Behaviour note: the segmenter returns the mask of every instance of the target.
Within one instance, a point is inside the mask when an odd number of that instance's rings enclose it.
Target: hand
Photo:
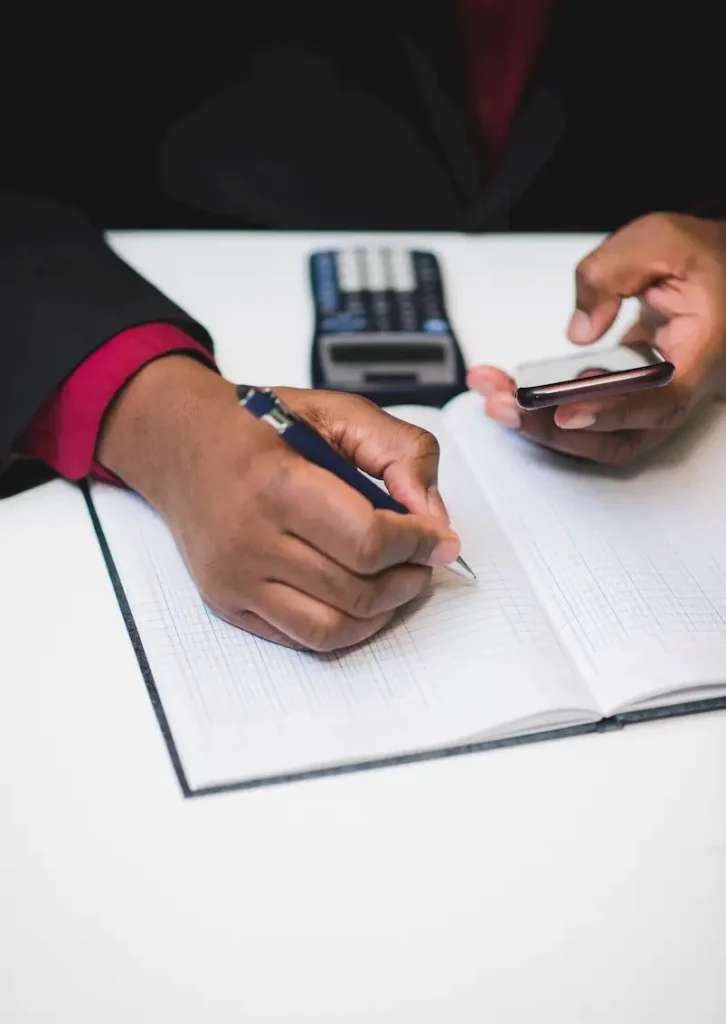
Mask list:
[[[584,346],[597,340],[612,326],[623,298],[636,296],[640,302],[640,317],[621,341],[645,341],[657,347],[676,368],[675,380],[669,386],[626,396],[579,402],[530,413],[520,410],[512,396],[516,385],[505,373],[493,367],[479,367],[469,372],[468,385],[486,396],[486,414],[535,441],[568,454],[600,462],[618,464],[635,457],[667,437],[704,400],[724,393],[726,358],[726,223],[668,214],[653,214],[635,221],[615,233],[579,264],[576,273],[576,308],[567,330],[570,341]]]
[[[373,509],[367,500],[329,473],[305,461],[265,425],[239,406],[234,386],[189,357],[174,354],[147,366],[124,389],[106,418],[97,453],[101,462],[149,501],[165,517],[207,604],[221,617],[260,636],[292,646],[321,651],[353,645],[376,632],[427,586],[432,566],[452,562],[459,554],[459,540],[451,530],[437,486],[438,448],[434,437],[385,413],[361,398],[325,392],[277,389],[284,400],[366,472],[382,478],[393,495],[415,513],[407,516]]]

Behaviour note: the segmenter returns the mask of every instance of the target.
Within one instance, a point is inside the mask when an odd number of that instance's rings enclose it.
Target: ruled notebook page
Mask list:
[[[139,497],[102,483],[92,484],[92,498],[119,573],[190,788],[194,789],[334,764],[363,761],[456,744],[464,739],[518,732],[550,724],[590,721],[599,717],[590,693],[575,673],[502,531],[468,476],[454,444],[444,439],[442,488],[462,538],[465,557],[479,577],[474,586],[445,570],[437,571],[431,594],[367,644],[341,654],[319,655],[292,651],[254,637],[223,622],[206,609],[163,521]]]
[[[726,410],[715,405],[636,468],[610,469],[571,460],[539,448],[484,418],[480,399],[470,394],[452,401],[445,412],[446,421],[519,554],[554,625],[595,694],[605,715],[628,706],[674,702],[726,694]]]

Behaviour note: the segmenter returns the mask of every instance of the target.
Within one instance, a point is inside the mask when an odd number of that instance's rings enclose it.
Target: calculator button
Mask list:
[[[391,285],[394,291],[411,292],[415,291],[415,280],[413,260],[410,254],[403,250],[390,250],[390,263]]]
[[[378,249],[374,249],[369,252],[367,261],[368,277],[368,285],[371,291],[376,292],[384,292],[388,286],[387,277],[387,264],[384,258],[383,250]]]
[[[337,257],[337,265],[338,279],[341,290],[345,292],[357,292],[361,290],[363,286],[360,261],[358,252],[352,249],[338,250]]]
[[[323,313],[331,313],[339,309],[339,291],[335,257],[334,253],[330,251],[313,254],[312,265],[313,284],[315,299]]]

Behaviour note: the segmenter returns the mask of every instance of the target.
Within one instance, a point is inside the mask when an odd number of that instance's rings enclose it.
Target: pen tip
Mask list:
[[[466,573],[473,581],[477,579],[476,575],[471,568],[460,555],[457,559],[457,563]]]

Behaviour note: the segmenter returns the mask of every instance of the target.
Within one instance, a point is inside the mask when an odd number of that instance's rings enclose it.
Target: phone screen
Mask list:
[[[536,387],[581,379],[586,377],[625,372],[663,363],[664,359],[657,350],[644,342],[630,345],[621,345],[607,349],[587,351],[583,350],[574,355],[565,358],[534,362],[519,367],[516,372],[517,387],[524,388]]]

